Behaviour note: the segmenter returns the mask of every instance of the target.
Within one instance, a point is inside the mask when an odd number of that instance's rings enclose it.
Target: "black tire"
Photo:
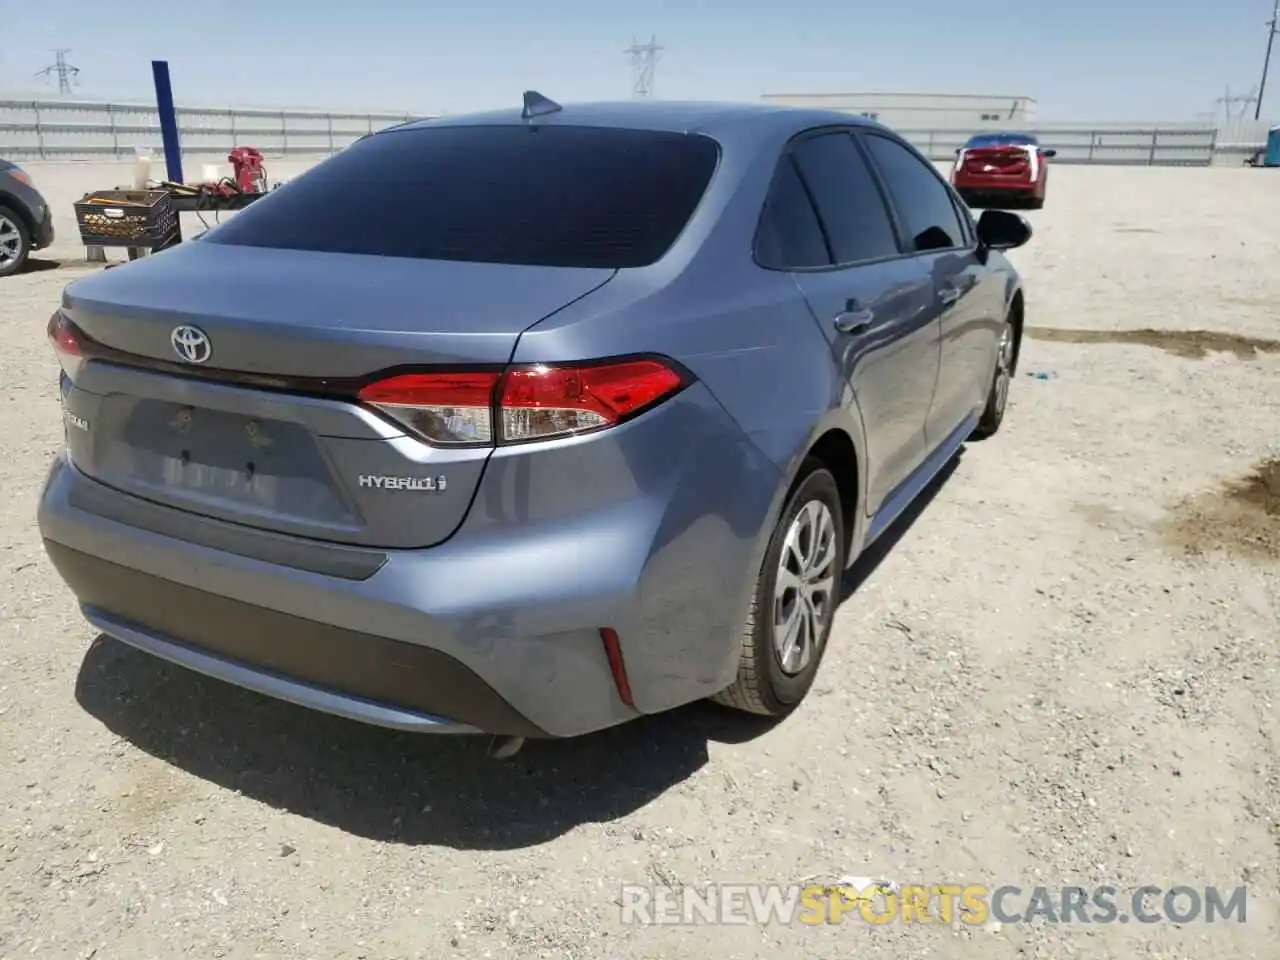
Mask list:
[[[22,217],[7,206],[0,205],[0,277],[6,277],[17,273],[23,268],[29,255],[31,243],[29,232]]]
[[[802,701],[813,683],[824,654],[839,598],[847,548],[839,489],[835,479],[821,461],[810,459],[803,465],[800,480],[789,499],[774,530],[760,570],[744,628],[738,674],[734,684],[712,698],[715,703],[754,714],[778,717],[788,714]],[[827,601],[814,617],[819,626],[806,661],[796,670],[785,669],[776,644],[775,623],[780,612],[775,596],[786,538],[802,510],[814,503],[824,506],[833,527],[834,556],[816,572],[825,580],[829,569],[832,582]],[[797,593],[792,604],[800,605],[803,601]]]
[[[985,407],[978,423],[971,435],[971,439],[980,440],[992,436],[1000,429],[1007,406],[1008,393],[1014,376],[1019,346],[1017,330],[1012,312],[1006,318]],[[1002,376],[1004,380],[1003,390],[1000,385]]]

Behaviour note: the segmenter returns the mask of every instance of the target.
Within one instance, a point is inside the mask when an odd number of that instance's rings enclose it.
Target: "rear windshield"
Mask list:
[[[206,243],[396,257],[570,267],[628,268],[647,265],[661,258],[683,230],[710,182],[720,156],[716,142],[703,136],[629,129],[556,126],[460,126],[389,131],[360,141],[208,232]]]
[[[1004,145],[1019,146],[1037,145],[1038,141],[1035,136],[1022,134],[990,134],[986,135],[976,135],[967,142],[966,146],[971,147],[1004,146]]]

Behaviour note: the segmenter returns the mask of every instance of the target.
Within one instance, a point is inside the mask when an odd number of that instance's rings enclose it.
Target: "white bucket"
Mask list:
[[[134,189],[141,190],[146,189],[151,176],[152,158],[150,148],[144,147],[135,147],[136,157],[134,171]]]

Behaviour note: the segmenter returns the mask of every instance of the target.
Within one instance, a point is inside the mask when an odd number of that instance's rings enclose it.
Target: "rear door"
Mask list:
[[[976,239],[961,218],[952,192],[929,162],[898,139],[874,131],[860,134],[888,191],[913,258],[932,279],[934,308],[941,325],[941,367],[935,394],[927,416],[926,433],[930,449],[938,447],[984,400],[989,389],[1003,317],[1003,283],[987,271],[978,257]]]
[[[925,456],[924,425],[939,366],[936,326],[930,323],[928,310],[933,294],[931,280],[914,260],[902,257],[897,236],[880,189],[848,130],[826,128],[793,141],[779,168],[771,194],[769,219],[780,218],[778,210],[787,210],[791,231],[806,240],[788,265],[849,384],[863,419],[868,457],[867,511],[871,514]]]

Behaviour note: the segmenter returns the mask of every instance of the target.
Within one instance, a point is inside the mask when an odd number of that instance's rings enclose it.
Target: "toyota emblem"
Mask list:
[[[212,349],[210,339],[203,331],[196,327],[188,325],[175,327],[171,334],[171,343],[177,355],[186,362],[198,364],[206,362],[211,355]]]

